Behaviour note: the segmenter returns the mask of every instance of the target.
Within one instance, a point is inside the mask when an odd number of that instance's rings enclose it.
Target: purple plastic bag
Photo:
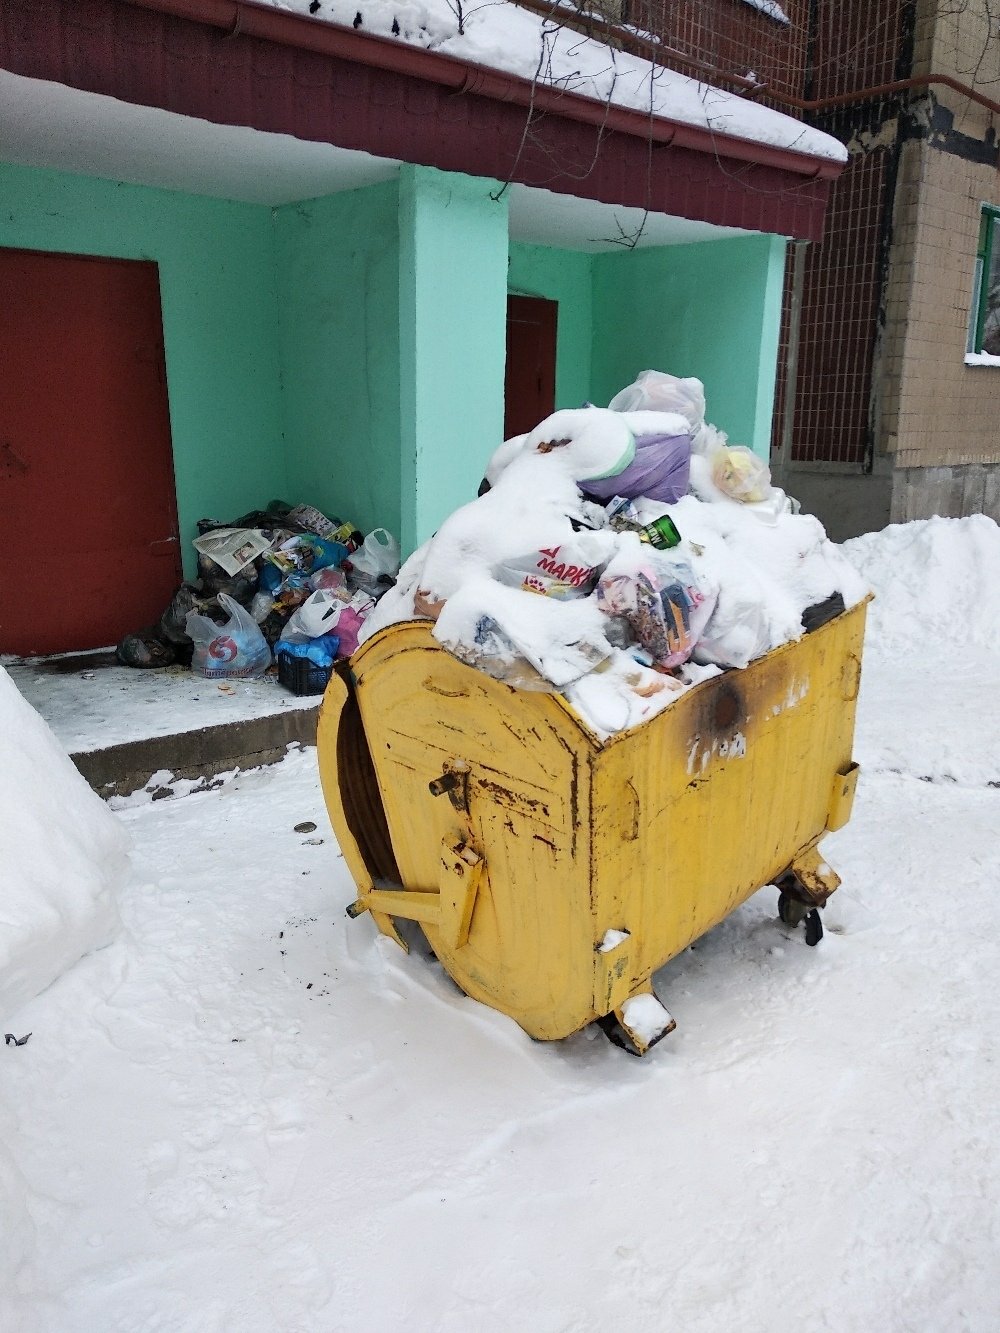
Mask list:
[[[637,437],[634,460],[619,474],[607,478],[580,481],[580,488],[587,494],[606,501],[617,495],[629,499],[643,497],[667,504],[674,503],[687,493],[689,481],[691,446],[690,435],[646,434]]]

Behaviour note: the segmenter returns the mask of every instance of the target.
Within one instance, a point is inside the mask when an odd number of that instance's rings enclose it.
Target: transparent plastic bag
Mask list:
[[[470,579],[448,599],[432,632],[436,640],[461,660],[498,679],[525,689],[562,689],[610,657],[612,649],[604,634],[605,619],[591,599],[558,600],[507,587],[485,577]]]
[[[678,413],[685,417],[694,431],[704,420],[706,403],[703,383],[696,378],[681,378],[655,370],[645,370],[638,375],[634,383],[621,390],[608,404],[609,409],[620,412],[645,410],[663,412]]]
[[[532,661],[523,646],[516,643],[493,617],[484,614],[476,624],[473,642],[456,641],[446,642],[445,646],[458,658],[495,679],[520,689],[538,692],[557,692],[606,661],[607,651],[585,641],[563,647],[562,652]]]
[[[598,606],[604,614],[624,621],[636,641],[647,651],[657,666],[671,670],[690,658],[710,618],[718,596],[718,587],[705,576],[696,575],[688,561],[677,554],[647,550],[637,558],[627,553],[610,564],[599,581],[597,593]]]
[[[261,676],[271,664],[271,653],[266,640],[251,613],[230,597],[223,593],[218,596],[219,606],[227,613],[228,621],[220,626],[203,614],[192,611],[186,616],[186,629],[194,644],[192,672],[210,679],[252,678]]]
[[[451,651],[463,661],[495,679],[520,689],[541,692],[555,692],[557,687],[523,656],[493,618],[483,615],[476,626],[474,644],[455,643],[449,646]]]
[[[716,486],[732,499],[745,503],[760,503],[768,499],[771,492],[770,470],[765,462],[744,445],[730,445],[718,449],[711,457],[711,477]]]

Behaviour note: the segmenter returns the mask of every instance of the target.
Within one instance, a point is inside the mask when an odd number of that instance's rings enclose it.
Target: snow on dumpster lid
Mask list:
[[[505,0],[468,8],[461,0],[281,0],[255,0],[260,5],[349,27],[363,34],[389,39],[538,82],[545,86],[711,132],[839,163],[847,161],[847,150],[838,140],[789,116],[589,38],[572,29],[561,27],[557,18],[548,19]]]

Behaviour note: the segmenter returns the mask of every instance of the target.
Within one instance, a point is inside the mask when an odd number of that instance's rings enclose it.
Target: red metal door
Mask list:
[[[154,263],[0,249],[0,624],[0,651],[22,655],[101,647],[157,620],[181,579],[181,570],[157,267]]]
[[[533,297],[509,296],[507,314],[507,352],[505,382],[505,438],[528,432],[555,410],[555,394],[557,316],[557,302]]]

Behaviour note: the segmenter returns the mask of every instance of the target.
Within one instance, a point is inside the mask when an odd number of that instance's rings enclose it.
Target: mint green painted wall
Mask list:
[[[207,516],[229,518],[287,492],[281,431],[271,210],[260,207],[123,184],[107,180],[0,164],[0,246],[151,260],[158,264],[180,529],[186,570],[194,569],[190,541],[197,518]]]
[[[428,538],[452,510],[475,497],[488,457],[502,440],[507,278],[507,198],[491,199],[497,183],[405,164],[400,173],[400,388],[402,543],[404,554]]]
[[[509,250],[508,291],[519,295],[539,297],[558,302],[557,333],[556,393],[556,409],[580,407],[590,397],[592,342],[592,258],[590,254],[534,245],[512,243]]]
[[[278,327],[290,496],[352,521],[365,531],[383,525],[399,536],[401,520],[399,325],[399,271],[398,184],[394,181],[284,207],[275,211],[278,302]]]
[[[778,341],[785,240],[770,235],[754,235],[710,242],[594,256],[594,279],[592,387],[595,402],[604,403],[645,368],[700,378],[705,383],[708,419],[728,433],[733,443],[745,443],[766,459],[769,452]]]

